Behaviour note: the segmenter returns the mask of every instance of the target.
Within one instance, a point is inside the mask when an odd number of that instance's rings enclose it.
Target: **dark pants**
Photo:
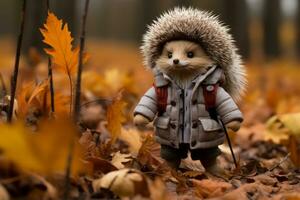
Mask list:
[[[204,167],[208,167],[216,163],[216,159],[221,153],[220,149],[217,147],[201,149],[191,149],[189,148],[189,144],[180,144],[178,149],[165,145],[161,145],[161,151],[160,153],[162,158],[173,165],[174,167],[179,166],[181,159],[183,159],[187,158],[188,150],[191,154],[191,158],[194,160],[200,160],[201,162]]]

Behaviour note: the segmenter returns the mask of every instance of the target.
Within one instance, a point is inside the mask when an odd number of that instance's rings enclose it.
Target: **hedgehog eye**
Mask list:
[[[168,58],[172,58],[172,52],[168,52],[167,54]]]
[[[187,57],[189,58],[193,58],[194,57],[194,53],[192,51],[188,51],[190,52],[187,52]]]

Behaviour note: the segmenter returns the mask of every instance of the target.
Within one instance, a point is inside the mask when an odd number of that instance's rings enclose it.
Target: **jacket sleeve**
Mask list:
[[[221,87],[219,87],[217,93],[216,99],[216,103],[217,111],[223,122],[226,124],[233,121],[238,121],[242,122],[243,120],[243,116],[241,112],[236,104],[228,93]]]
[[[139,102],[136,107],[134,111],[134,116],[138,114],[142,115],[147,118],[151,121],[153,120],[157,112],[157,104],[156,95],[154,87],[151,87],[144,95]]]

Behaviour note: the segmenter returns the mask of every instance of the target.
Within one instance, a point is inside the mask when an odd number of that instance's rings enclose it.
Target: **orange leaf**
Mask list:
[[[57,68],[57,69],[62,71],[69,75],[74,75],[76,71],[78,64],[79,48],[73,48],[72,43],[73,39],[69,30],[67,23],[63,24],[63,21],[58,19],[52,12],[48,12],[48,16],[45,24],[43,29],[42,27],[40,30],[44,38],[43,42],[52,47],[45,49],[46,53],[52,57],[53,61]],[[87,60],[86,54],[83,59],[84,64]]]
[[[125,122],[126,119],[124,115],[123,111],[126,105],[126,104],[122,99],[122,97],[120,93],[113,101],[111,105],[108,107],[107,114],[107,119],[108,123],[107,128],[111,135],[112,139],[112,143],[114,143],[121,133],[121,131],[122,123]]]
[[[49,112],[50,107],[49,107],[47,98],[48,96],[48,80],[46,80],[36,86],[34,82],[31,82],[27,84],[25,84],[24,88],[23,88],[17,98],[18,102],[18,107],[17,112],[19,116],[24,117],[28,112],[30,108],[36,108],[47,113]]]

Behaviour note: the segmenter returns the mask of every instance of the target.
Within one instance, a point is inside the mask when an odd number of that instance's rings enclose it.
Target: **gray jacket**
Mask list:
[[[168,85],[168,97],[166,111],[162,116],[157,116],[157,103],[155,90],[154,86],[150,88],[141,99],[134,111],[134,115],[138,114],[142,115],[152,121],[154,120],[154,124],[156,135],[156,140],[161,144],[163,144],[178,148],[180,143],[189,143],[191,149],[215,147],[223,143],[225,138],[224,132],[220,124],[211,118],[205,108],[202,85],[210,85],[219,82],[224,72],[219,68],[214,66],[208,70],[205,74],[200,75],[192,81],[190,85],[183,89],[173,82],[171,78],[160,72],[155,72],[155,83],[157,87],[161,86]],[[243,119],[242,114],[236,104],[227,92],[220,86],[217,91],[216,100],[216,109],[220,119],[226,124],[232,121],[242,121]]]

